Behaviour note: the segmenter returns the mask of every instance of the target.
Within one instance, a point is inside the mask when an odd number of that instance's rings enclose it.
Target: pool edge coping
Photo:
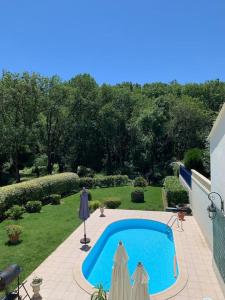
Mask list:
[[[169,299],[175,296],[181,292],[186,286],[188,281],[188,273],[186,264],[184,259],[182,255],[182,251],[181,246],[178,240],[178,235],[183,233],[171,227],[173,233],[175,250],[176,254],[177,263],[179,268],[179,274],[177,278],[176,282],[167,289],[161,292],[151,295],[151,300],[164,300]],[[86,258],[90,252],[82,251],[80,258],[73,270],[73,279],[81,289],[90,295],[95,291],[95,287],[92,286],[86,279],[83,274],[82,270],[82,266]],[[157,221],[166,225],[165,221],[159,220],[155,220],[155,219],[138,216],[139,217],[121,217],[117,219],[113,220],[102,225],[96,233],[92,240],[93,247],[107,227],[113,223],[119,221],[130,219],[143,219],[151,221]]]

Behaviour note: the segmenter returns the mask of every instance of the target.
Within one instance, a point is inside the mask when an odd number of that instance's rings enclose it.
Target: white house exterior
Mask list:
[[[220,194],[223,200],[225,200],[225,104],[224,104],[216,120],[209,136],[210,144],[210,150],[211,170],[211,190]],[[219,199],[215,200],[216,201],[217,201],[216,205],[220,208],[220,204]]]
[[[224,274],[225,266],[225,218],[222,213],[216,215],[215,220],[210,220],[207,209],[210,204],[208,196],[211,192],[215,192],[219,194],[224,202],[225,204],[225,102],[214,124],[209,136],[210,148],[211,177],[211,181],[206,178],[194,170],[192,170],[191,179],[191,187],[187,185],[184,178],[180,172],[180,180],[183,185],[188,191],[193,214],[213,254],[213,264],[215,272],[219,281],[225,297],[225,278]],[[221,210],[221,199],[215,195],[214,200],[213,200],[219,211]]]

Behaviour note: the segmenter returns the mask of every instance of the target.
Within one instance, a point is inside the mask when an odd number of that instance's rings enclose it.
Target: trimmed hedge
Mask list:
[[[118,208],[121,204],[121,201],[120,200],[116,200],[115,198],[115,200],[111,199],[112,200],[108,200],[104,201],[105,206],[110,209],[114,209]]]
[[[53,194],[58,194],[62,196],[77,192],[84,186],[87,188],[104,187],[123,186],[128,184],[129,180],[127,175],[119,175],[107,176],[96,178],[87,177],[79,178],[77,174],[73,173],[63,173],[59,174],[45,176],[35,179],[30,180],[25,182],[14,184],[0,188],[0,220],[4,218],[4,212],[14,205],[25,205],[28,201],[33,200],[42,201],[42,204],[49,204],[49,196]]]
[[[78,179],[80,189],[81,187],[81,190],[84,186],[87,190],[88,189],[95,187],[95,179],[91,177],[83,177]]]
[[[132,192],[131,193],[131,201],[135,203],[143,203],[144,201],[144,191],[142,190],[136,190]]]
[[[127,175],[114,175],[110,176],[105,176],[97,178],[87,177],[79,178],[79,187],[81,188],[85,187],[86,188],[94,188],[98,186],[101,187],[105,187],[122,186],[127,185],[129,181],[129,179]]]
[[[20,205],[25,205],[28,201],[33,200],[41,200],[43,198],[52,194],[57,194],[64,195],[68,194],[73,190],[78,190],[79,186],[78,175],[74,173],[60,173],[62,174],[50,175],[46,176],[35,179],[25,182],[14,184],[0,188],[0,218],[3,218],[4,212],[15,204]]]
[[[187,203],[189,202],[188,192],[186,191],[179,181],[179,179],[175,176],[169,176],[165,178],[164,183],[164,187],[166,194],[166,198],[169,206]]]

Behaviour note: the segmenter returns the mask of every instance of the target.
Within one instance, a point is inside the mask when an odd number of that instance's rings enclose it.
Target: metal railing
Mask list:
[[[179,219],[177,215],[172,215],[168,221],[166,225],[171,228],[172,228],[176,221],[177,225],[177,226],[179,229],[180,227],[183,232],[183,221]]]
[[[184,166],[180,165],[180,174],[186,183],[191,189],[192,187],[192,175],[191,171],[187,170]]]

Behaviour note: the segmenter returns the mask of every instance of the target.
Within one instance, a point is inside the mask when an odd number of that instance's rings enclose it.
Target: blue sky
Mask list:
[[[225,80],[225,0],[98,0],[40,0],[36,1],[28,0],[0,0],[0,70],[4,69],[14,72],[33,71],[49,76],[56,74],[66,80],[79,73],[90,73],[100,84],[104,82],[113,84],[124,81],[131,81],[140,83],[158,81],[169,82],[176,79],[180,82],[200,82],[210,79],[218,79]]]

